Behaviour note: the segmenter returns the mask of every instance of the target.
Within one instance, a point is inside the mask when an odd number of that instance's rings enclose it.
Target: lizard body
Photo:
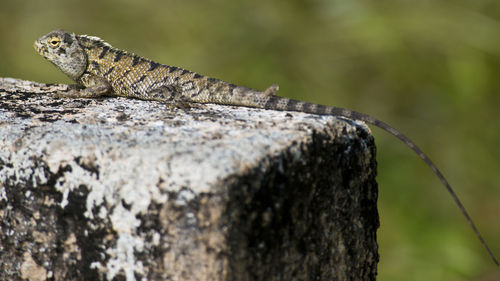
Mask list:
[[[34,46],[38,53],[54,64],[64,73],[84,89],[74,88],[66,92],[59,92],[59,96],[81,98],[87,98],[103,96],[119,96],[173,103],[210,103],[260,108],[274,110],[302,112],[323,115],[341,116],[356,120],[363,121],[381,128],[399,139],[415,152],[433,171],[451,195],[474,232],[494,262],[500,265],[477,229],[465,208],[444,176],[425,153],[407,137],[386,123],[366,114],[342,108],[321,105],[275,96],[278,85],[272,85],[263,92],[229,83],[218,79],[208,77],[177,67],[164,65],[115,48],[97,37],[71,34],[61,29],[51,32],[35,41]]]

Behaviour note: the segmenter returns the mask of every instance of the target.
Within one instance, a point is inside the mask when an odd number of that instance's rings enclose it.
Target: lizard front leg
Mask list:
[[[80,80],[82,85],[86,88],[80,89],[76,87],[71,87],[66,91],[61,91],[57,92],[56,96],[64,98],[92,98],[101,97],[112,93],[112,88],[108,81],[104,78],[91,75],[83,75]]]

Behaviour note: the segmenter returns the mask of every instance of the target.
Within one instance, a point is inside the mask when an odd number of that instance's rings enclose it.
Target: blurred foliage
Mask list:
[[[345,107],[368,113],[388,122],[408,135],[432,157],[453,185],[495,253],[500,257],[500,148],[499,96],[500,82],[500,2],[495,0],[418,1],[398,0],[361,1],[318,0],[234,1],[229,0],[147,1],[60,0],[28,1],[0,0],[0,75],[46,82],[71,82],[66,77],[36,54],[32,47],[34,39],[58,27],[77,33],[99,36],[113,45],[166,64],[179,66],[241,85],[262,89],[275,82],[280,85],[280,95],[318,103]],[[451,199],[432,172],[409,149],[387,134],[375,129],[378,149],[381,227],[378,234],[380,250],[379,280],[475,280],[498,271],[478,242]]]

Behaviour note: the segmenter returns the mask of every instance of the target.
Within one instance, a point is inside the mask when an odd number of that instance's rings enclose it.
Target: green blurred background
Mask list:
[[[341,106],[367,113],[386,121],[412,138],[438,165],[451,182],[494,252],[500,257],[500,128],[499,120],[500,96],[500,0],[417,1],[391,0],[368,1],[306,0],[262,0],[108,1],[98,0],[76,1],[65,0],[23,1],[0,0],[0,76],[21,78],[43,82],[66,83],[71,82],[54,67],[37,55],[32,46],[34,40],[56,28],[62,28],[75,33],[99,36],[113,45],[166,64],[179,66],[210,76],[258,89],[264,89],[272,83],[280,84],[280,95],[323,104]],[[379,280],[500,280],[500,273],[476,239],[452,200],[430,169],[412,152],[395,138],[373,127],[378,147],[378,153],[381,227],[378,233],[380,249]]]

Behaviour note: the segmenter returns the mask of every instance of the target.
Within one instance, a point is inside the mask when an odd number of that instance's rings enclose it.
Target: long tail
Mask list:
[[[433,171],[445,187],[452,197],[477,237],[496,265],[500,265],[499,263],[486,243],[465,208],[449,183],[441,172],[425,153],[412,141],[403,134],[391,126],[369,115],[362,113],[342,108],[314,104],[276,96],[267,96],[268,98],[263,108],[275,110],[294,111],[316,114],[338,116],[346,117],[351,119],[363,121],[376,126],[391,134],[399,139],[414,151]]]

